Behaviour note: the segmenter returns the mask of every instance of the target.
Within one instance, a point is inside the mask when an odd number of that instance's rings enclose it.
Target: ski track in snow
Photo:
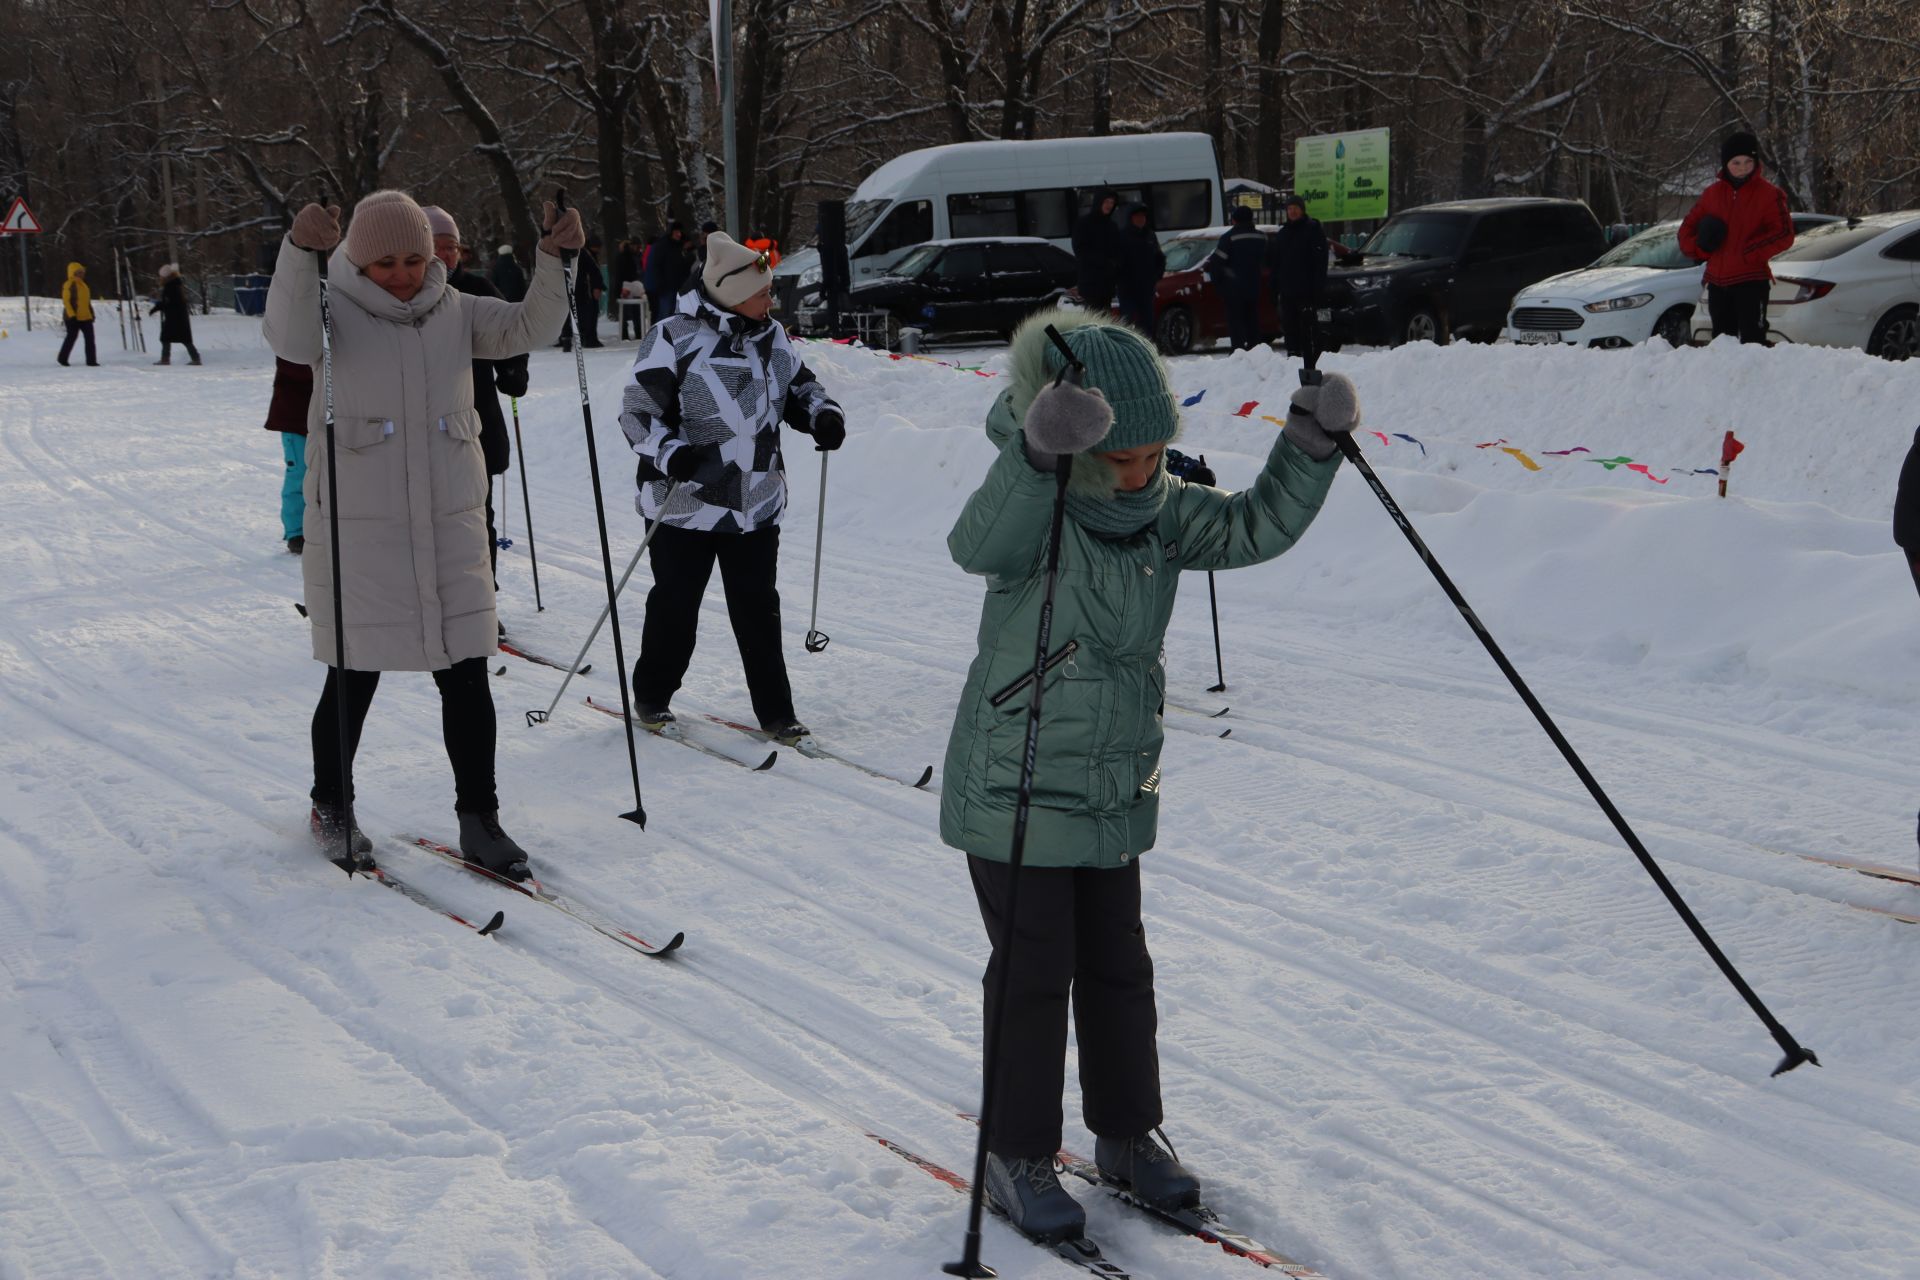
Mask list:
[[[0,757],[0,1276],[571,1275],[735,1277],[796,1257],[824,1276],[930,1275],[959,1248],[962,1201],[862,1135],[870,1128],[954,1169],[970,1167],[983,939],[959,855],[937,841],[938,798],[783,749],[777,769],[750,775],[642,735],[647,831],[613,818],[629,801],[621,727],[578,704],[613,689],[608,635],[547,726],[523,725],[561,675],[502,655],[496,684],[504,816],[555,885],[644,930],[687,929],[686,949],[658,963],[386,840],[382,858],[463,913],[507,912],[502,935],[486,941],[326,866],[305,842],[306,726],[320,682],[276,523],[277,442],[259,429],[272,368],[252,321],[203,320],[204,369],[55,370],[43,335],[0,343],[0,699],[9,729]],[[1318,527],[1281,562],[1219,578],[1229,690],[1215,696],[1205,586],[1189,582],[1169,638],[1169,696],[1224,719],[1169,709],[1161,842],[1144,869],[1170,1133],[1230,1221],[1334,1277],[1911,1275],[1920,1222],[1920,1097],[1913,1086],[1920,931],[1846,906],[1920,909],[1911,889],[1805,863],[1784,849],[1911,863],[1915,682],[1873,687],[1875,662],[1920,650],[1903,564],[1862,535],[1886,476],[1795,491],[1792,465],[1756,447],[1764,499],[1816,498],[1832,508],[1721,504],[1631,488],[1533,490],[1468,453],[1382,474],[1649,848],[1774,1013],[1828,1064],[1767,1080],[1777,1050],[1669,909],[1355,478],[1342,477]],[[858,761],[906,775],[940,759],[977,624],[980,589],[946,562],[943,533],[989,456],[976,424],[996,386],[951,370],[808,346],[857,428],[833,467],[820,623],[832,647],[802,652],[818,470],[795,448],[785,584],[795,692],[818,737]],[[566,662],[605,599],[568,357],[538,352],[523,417],[546,613],[533,612],[515,471],[503,515],[502,613],[517,644]],[[1844,582],[1891,585],[1856,611],[1728,638],[1672,600],[1623,600],[1609,633],[1573,620],[1645,524],[1734,520],[1788,560],[1731,574],[1791,581],[1804,555]],[[383,680],[358,761],[362,822],[371,834],[451,835],[450,797],[431,682],[397,674]],[[1517,398],[1519,352],[1465,348],[1352,357],[1364,400],[1399,418],[1447,394],[1431,364],[1473,361]],[[1248,1263],[1173,1236],[1083,1188],[1095,1237],[1141,1276],[1248,1275]],[[638,534],[613,410],[628,357],[617,348],[589,359],[617,571]],[[1285,362],[1258,354],[1178,362],[1175,386],[1223,401],[1283,398]],[[737,716],[746,703],[716,584],[683,705]],[[1628,397],[1672,358],[1609,353],[1549,364],[1569,412],[1617,369]],[[1226,478],[1252,474],[1269,428],[1194,416],[1188,426]],[[1794,378],[1816,363],[1916,390],[1917,374],[1836,353],[1790,352]],[[996,1224],[986,1255],[1010,1277],[1063,1274]],[[1555,589],[1489,548],[1532,544],[1568,585]],[[1896,468],[1906,440],[1876,426],[1861,467]],[[644,607],[645,567],[620,603],[631,657]],[[1664,570],[1670,598],[1699,570],[1681,546]],[[1889,388],[1852,393],[1868,418],[1899,397]],[[1090,1149],[1069,1084],[1067,1145]]]

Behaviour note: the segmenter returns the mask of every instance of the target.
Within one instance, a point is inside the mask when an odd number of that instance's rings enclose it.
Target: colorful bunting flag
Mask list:
[[[1206,393],[1204,389],[1181,402],[1183,407],[1192,407],[1199,404]]]
[[[1540,465],[1519,448],[1505,447],[1501,451],[1515,458],[1527,471],[1538,471],[1542,469]]]
[[[1232,416],[1245,417],[1250,416],[1253,410],[1257,407],[1259,402],[1255,401],[1250,401],[1243,404]]]

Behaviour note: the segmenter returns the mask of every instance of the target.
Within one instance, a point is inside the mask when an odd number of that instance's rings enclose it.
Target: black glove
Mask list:
[[[1217,487],[1217,477],[1205,463],[1203,458],[1186,455],[1175,449],[1167,448],[1165,455],[1165,465],[1167,472],[1189,483]]]
[[[1208,467],[1203,464],[1197,464],[1183,477],[1188,483],[1210,487],[1218,487],[1216,474]]]
[[[513,399],[523,398],[528,394],[529,377],[527,356],[523,356],[497,361],[494,366],[496,391]]]
[[[822,409],[813,419],[810,432],[815,440],[818,452],[836,450],[844,443],[846,432],[843,414],[835,409]]]
[[[700,463],[699,450],[689,445],[683,445],[670,454],[664,469],[667,476],[676,481],[685,482],[691,480]]]
[[[1716,252],[1724,245],[1728,231],[1727,224],[1720,218],[1711,214],[1703,214],[1695,224],[1694,235],[1697,246],[1701,251],[1710,255]]]

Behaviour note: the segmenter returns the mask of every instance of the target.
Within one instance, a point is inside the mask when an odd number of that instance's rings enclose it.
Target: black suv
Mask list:
[[[1321,318],[1322,342],[1395,346],[1408,341],[1446,342],[1453,336],[1491,341],[1502,331],[1513,295],[1542,278],[1586,266],[1608,248],[1605,231],[1585,204],[1572,200],[1537,198],[1488,198],[1431,204],[1392,216],[1368,241],[1357,264],[1350,258],[1329,271]]]
[[[911,248],[881,277],[858,286],[849,293],[853,310],[887,312],[897,326],[912,326],[928,333],[982,332],[1009,333],[1029,314],[1060,299],[1076,281],[1075,260],[1070,253],[1041,238],[957,238],[930,242]]]

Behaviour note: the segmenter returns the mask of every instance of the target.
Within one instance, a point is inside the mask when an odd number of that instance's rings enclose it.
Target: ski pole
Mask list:
[[[536,596],[536,612],[544,611],[538,579],[536,546],[531,522],[530,501],[526,475],[524,446],[521,437],[517,398],[510,397],[514,425],[515,449],[518,460],[523,498],[523,509],[528,529],[527,538],[534,588]]]
[[[621,630],[617,612],[615,587],[590,405],[590,397],[577,315],[578,309],[575,290],[576,250],[562,250],[562,267],[567,303],[567,324],[574,353],[599,536],[617,666],[617,673],[635,803],[634,810],[619,815],[644,829],[646,816],[642,799]],[[555,202],[556,218],[567,210],[565,189],[557,189]]]
[[[582,665],[585,655],[609,616],[611,605],[604,608],[546,711],[531,710],[526,713],[527,722],[530,726],[547,722],[558,705],[573,675],[590,671],[592,664]],[[646,551],[662,521],[655,520],[646,532],[614,590],[614,597],[622,593],[640,558]],[[671,499],[680,482],[669,479],[667,492],[661,504],[663,510]]]
[[[324,421],[326,432],[330,568],[335,646],[333,678],[335,687],[339,754],[340,800],[343,819],[343,856],[336,860],[351,878],[355,873],[358,852],[355,848],[350,721],[345,642],[337,472],[337,459],[327,252],[314,249],[319,274],[319,298],[322,324]]]
[[[1207,575],[1218,681],[1217,685],[1209,687],[1208,692],[1218,693],[1226,691],[1227,685],[1225,680],[1221,644],[1214,571],[1209,570]],[[1200,465],[1205,466],[1205,455],[1200,455]]]
[[[1358,470],[1453,604],[1626,844],[1705,951],[1770,1032],[1786,1055],[1771,1074],[1776,1076],[1805,1063],[1820,1065],[1814,1052],[1802,1046],[1774,1016],[1715,943],[1506,656],[1364,458],[1349,431],[1334,435],[1342,455]],[[1318,385],[1322,376],[1311,364],[1300,372],[1303,385]]]
[[[809,626],[804,643],[807,653],[822,652],[829,642],[829,636],[817,630],[818,605],[826,496],[827,471],[830,452],[823,451],[821,455],[821,474],[816,531],[816,541],[812,593],[812,606]]]
[[[128,350],[128,343],[125,290],[121,287],[119,266],[120,252],[117,247],[113,251],[114,266],[116,277],[115,293],[120,295],[116,308],[117,318],[124,351]]]
[[[988,1142],[999,1101],[998,1069],[1014,955],[1018,899],[1037,760],[1037,749],[1072,454],[1056,455],[1056,490],[1051,512],[1049,542],[1025,736],[1010,850],[1008,884],[1000,935],[994,948],[999,966],[994,985],[994,1015],[986,1031],[984,1044],[985,1072],[963,1259],[942,1265],[944,1274],[970,1278],[992,1278],[998,1274],[980,1261],[981,1225]],[[1070,378],[1078,386],[1085,368],[1051,325],[1046,331],[1068,360],[1058,378]]]

